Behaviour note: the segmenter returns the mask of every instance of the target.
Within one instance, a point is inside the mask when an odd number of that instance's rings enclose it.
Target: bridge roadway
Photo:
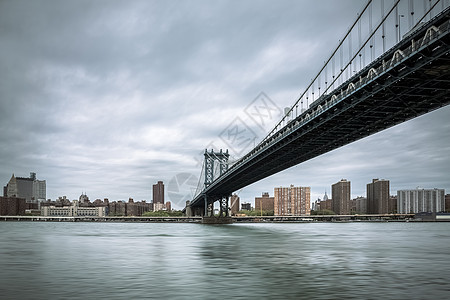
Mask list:
[[[293,120],[280,130],[265,140],[233,165],[221,176],[191,201],[190,207],[195,215],[201,214],[205,203],[205,195],[209,204],[252,183],[320,155],[388,128],[442,107],[450,103],[449,91],[450,87],[450,41],[449,37],[450,11],[446,10],[403,38],[400,42],[328,95],[323,95],[311,105],[309,109]]]

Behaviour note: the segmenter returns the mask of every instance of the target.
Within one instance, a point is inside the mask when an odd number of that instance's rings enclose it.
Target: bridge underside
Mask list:
[[[217,179],[206,191],[208,202],[214,201],[252,183],[320,155],[370,135],[442,107],[450,104],[450,54],[450,41],[448,30],[437,39],[421,47],[395,64],[391,65],[365,83],[361,84],[346,96],[332,104],[294,130],[292,124],[303,119],[304,115],[298,117],[280,131],[280,137],[272,142],[268,142],[243,163],[234,165],[222,176]],[[421,36],[427,35],[427,28],[423,28],[405,40],[337,89],[346,90],[348,85],[359,80],[363,76],[367,77],[367,73],[390,60],[397,51],[405,48]],[[319,105],[332,102],[331,94],[316,101],[306,113],[313,113]],[[432,23],[433,26],[448,26],[450,17],[448,12]],[[204,196],[200,195],[191,202],[192,207],[204,205]]]

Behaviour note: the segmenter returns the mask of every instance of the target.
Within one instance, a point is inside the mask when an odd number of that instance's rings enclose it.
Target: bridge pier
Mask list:
[[[214,216],[213,212],[213,205],[212,203],[204,207],[202,206],[192,206],[190,205],[190,201],[186,201],[185,214],[185,216],[190,217],[195,217],[193,216],[200,217],[205,217]]]
[[[229,224],[234,223],[232,219],[229,215],[229,206],[228,204],[229,196],[223,196],[219,198],[219,215],[217,216],[214,215],[214,202],[208,204],[208,212],[202,219],[202,223],[205,224]]]
[[[185,215],[188,217],[192,217],[193,215],[192,208],[190,206],[190,201],[188,201],[190,200],[186,201],[185,211]]]
[[[202,207],[189,207],[189,209],[191,213],[190,217],[191,216],[204,216],[204,211]],[[188,205],[186,208],[186,216],[190,216],[187,214],[188,210]]]
[[[228,203],[229,199],[229,196],[225,196],[227,197],[221,197],[219,201],[220,209],[219,213],[219,217],[228,217],[229,215],[229,207]]]
[[[214,216],[214,205],[213,203],[209,203],[207,207],[207,210],[204,216],[208,217],[209,215],[210,217]]]
[[[217,216],[208,217],[210,216],[206,216],[202,218],[202,224],[231,224],[233,223],[233,219],[229,216],[225,217],[219,217],[221,216],[215,217]]]

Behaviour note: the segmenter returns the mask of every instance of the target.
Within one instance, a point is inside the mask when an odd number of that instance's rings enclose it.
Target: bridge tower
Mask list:
[[[218,177],[225,173],[228,169],[229,163],[228,165],[229,154],[227,149],[225,153],[221,150],[217,153],[213,149],[209,152],[205,148],[204,159],[204,164],[205,178],[204,187],[205,189],[210,186],[213,182],[215,178],[215,168],[219,168],[219,172]],[[220,195],[219,198],[220,208],[220,212],[219,217],[229,217],[229,204],[228,206],[229,195]],[[205,212],[204,216],[214,217],[214,199],[208,203],[208,196],[204,192]]]
[[[205,180],[204,184],[206,189],[214,180],[214,171],[215,163],[217,160],[219,167],[219,176],[220,176],[228,170],[228,164],[229,154],[227,149],[225,153],[221,149],[220,152],[214,152],[212,149],[209,153],[205,148],[204,158],[205,156]]]

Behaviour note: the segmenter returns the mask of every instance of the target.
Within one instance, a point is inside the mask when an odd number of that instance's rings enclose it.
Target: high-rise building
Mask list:
[[[238,195],[237,194],[233,194],[230,198],[230,205],[231,215],[235,215],[239,212],[240,208],[240,199]]]
[[[289,187],[279,187],[274,189],[274,216],[289,216],[310,215],[310,187],[295,187],[292,185]]]
[[[450,194],[446,194],[445,197],[445,210],[446,212],[450,212]]]
[[[436,212],[443,212],[445,209],[445,189],[421,189],[417,188],[412,190],[401,190],[397,191],[397,208],[398,212],[403,214],[407,213]]]
[[[160,203],[164,204],[164,186],[163,181],[158,181],[156,185],[155,183],[153,186],[153,203]]]
[[[270,197],[268,192],[264,192],[261,197],[255,197],[255,211],[274,211],[274,197]]]
[[[397,195],[393,196],[391,195],[389,198],[388,214],[389,213],[397,213],[398,209],[397,208]]]
[[[389,180],[379,179],[373,179],[371,183],[367,184],[367,214],[385,214],[390,213],[389,208],[390,189],[389,184],[390,186]]]
[[[342,180],[332,185],[332,209],[336,214],[343,215],[349,214],[350,212],[349,206],[350,202],[351,186],[350,182],[343,178]]]
[[[37,203],[46,200],[46,180],[36,180],[36,173],[30,172],[30,177],[26,178],[22,177],[17,177],[13,174],[10,180],[7,185],[4,189],[5,197],[15,197],[24,198],[27,203]]]

